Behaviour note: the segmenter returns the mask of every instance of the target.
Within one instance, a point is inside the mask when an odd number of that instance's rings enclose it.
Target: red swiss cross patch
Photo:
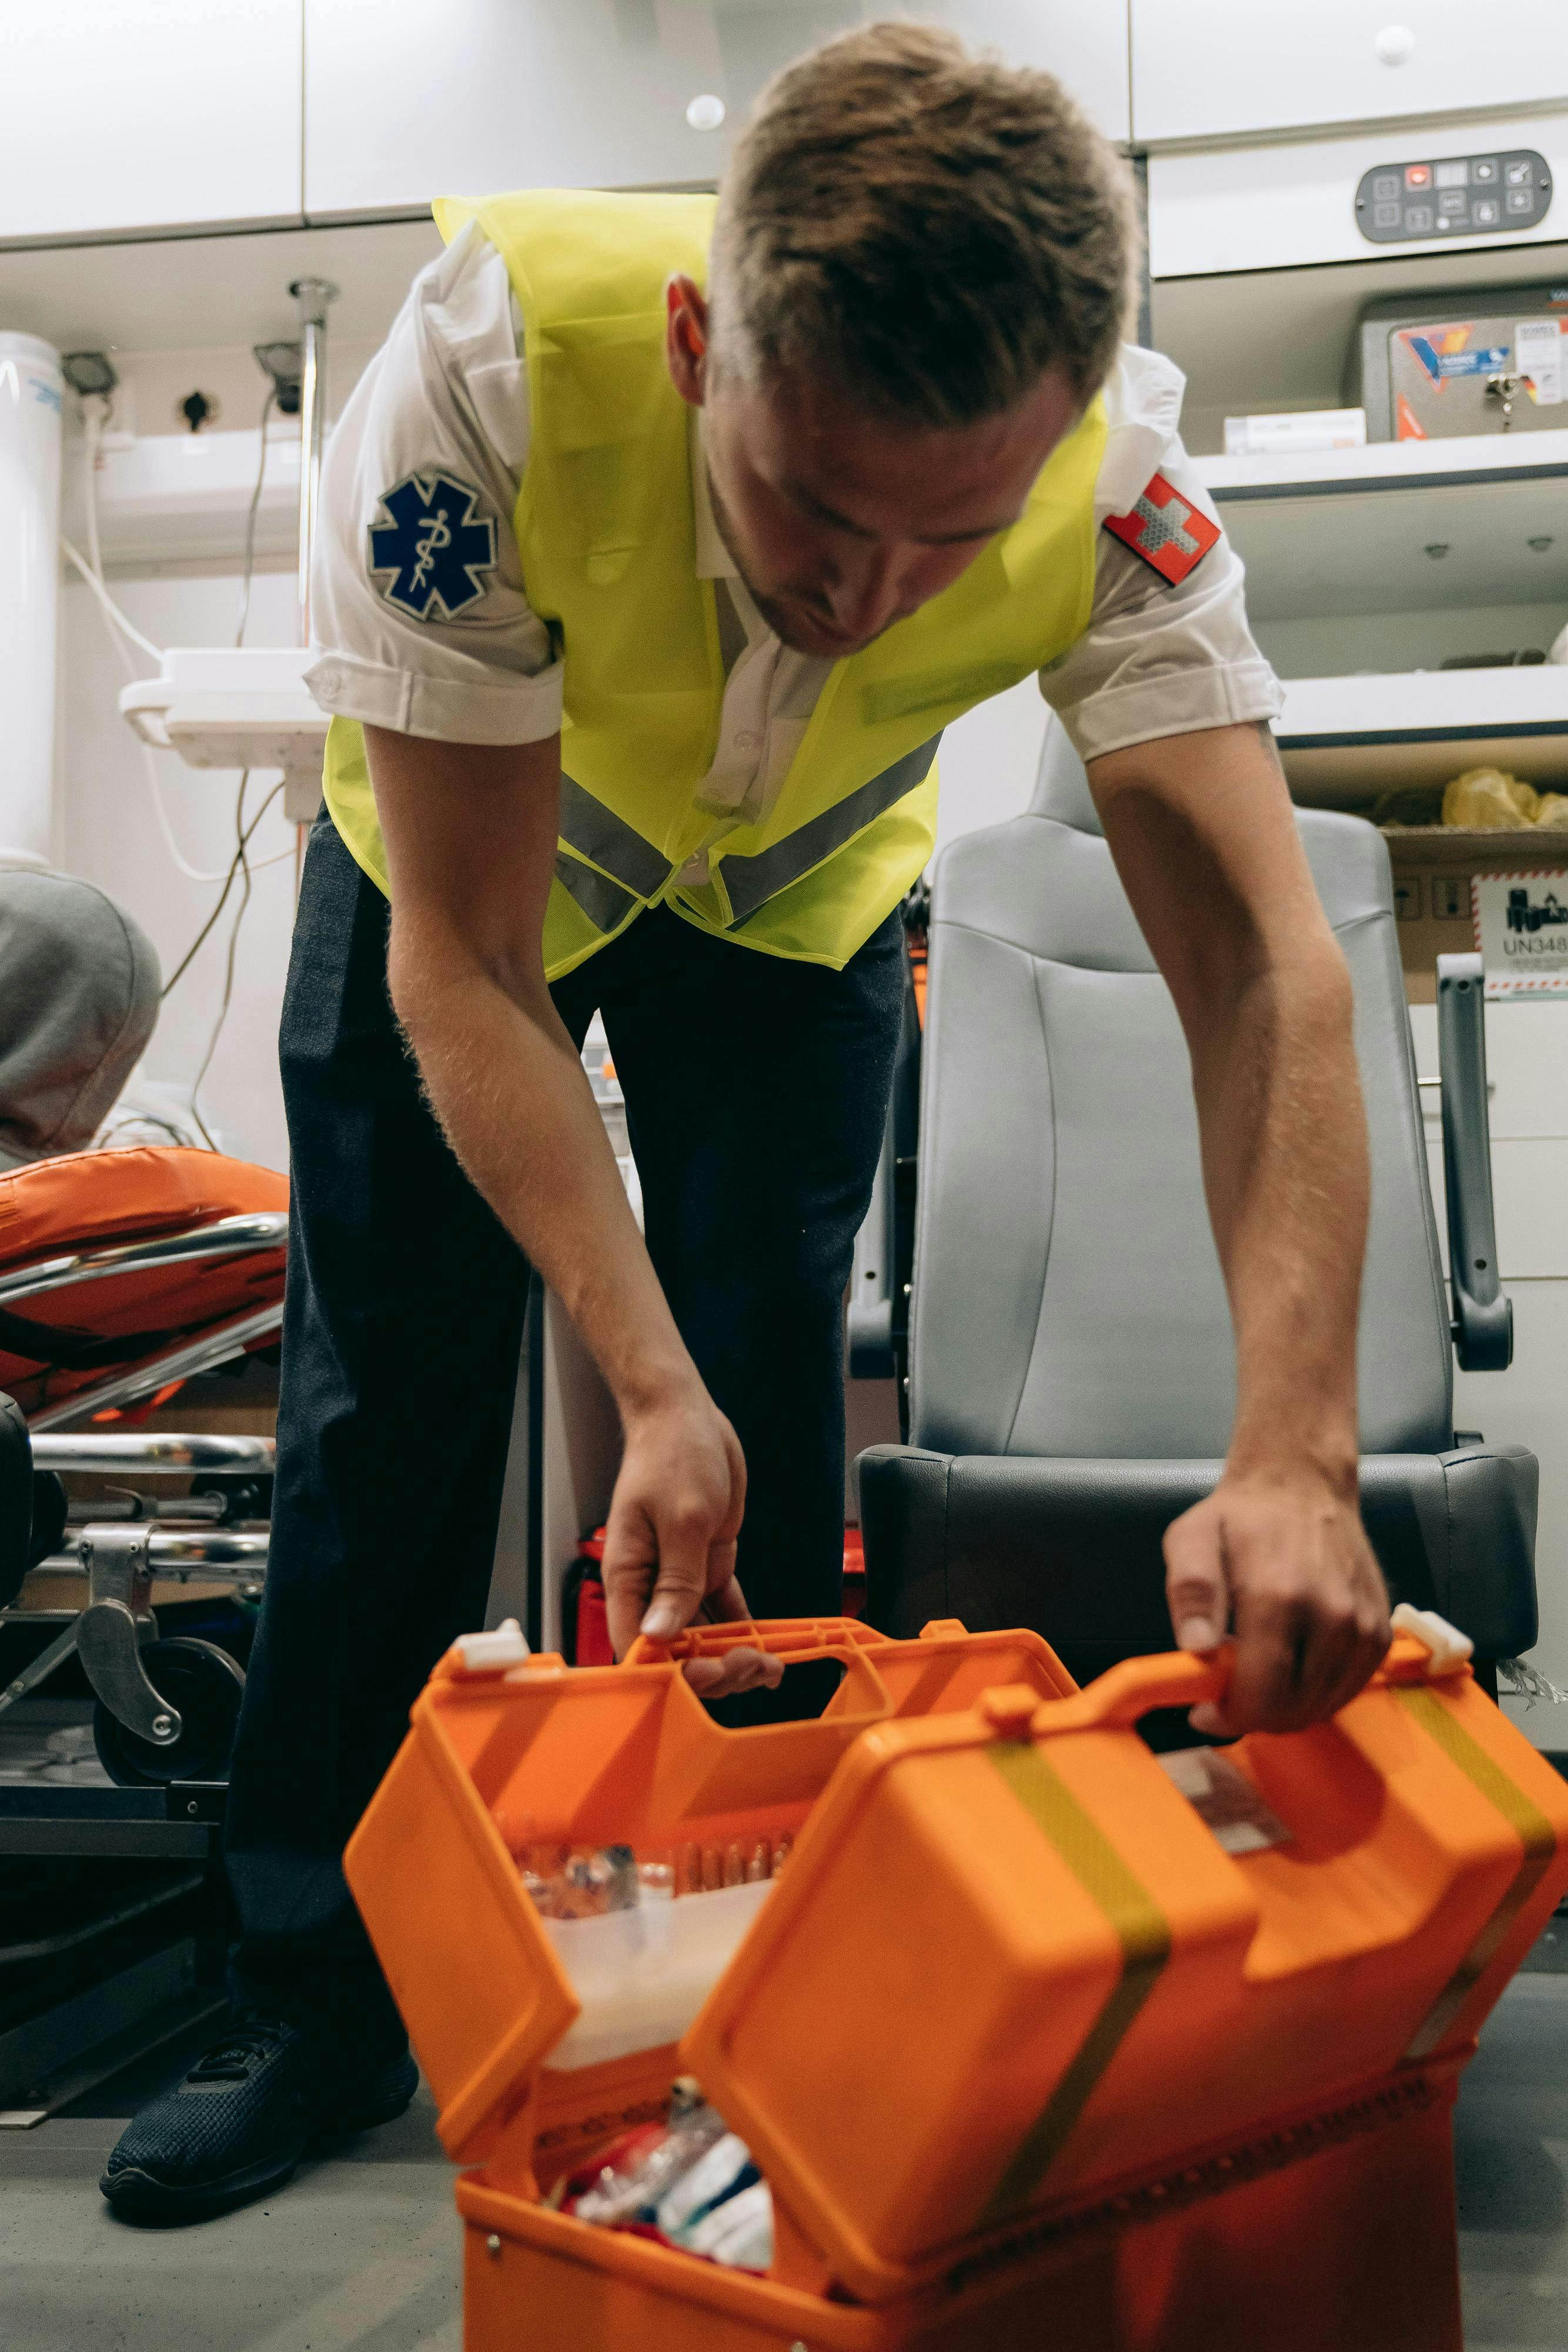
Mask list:
[[[1106,519],[1103,527],[1139,555],[1171,585],[1180,584],[1221,537],[1219,526],[1185,499],[1157,472],[1128,514]]]

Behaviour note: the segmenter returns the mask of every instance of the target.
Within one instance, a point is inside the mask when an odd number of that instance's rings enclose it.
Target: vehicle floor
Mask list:
[[[129,2070],[33,2131],[0,2133],[0,2336],[9,2352],[460,2352],[460,2246],[449,2167],[434,2138],[434,2104],[423,2087],[405,2116],[304,2168],[285,2192],[200,2228],[136,2228],[115,2221],[95,2186],[106,2157],[132,2107],[176,2077],[193,2053],[170,2048],[155,2066]],[[1562,2352],[1568,2344],[1568,1917],[1558,1919],[1496,2010],[1464,2086],[1458,2118],[1458,2168],[1468,2352]]]

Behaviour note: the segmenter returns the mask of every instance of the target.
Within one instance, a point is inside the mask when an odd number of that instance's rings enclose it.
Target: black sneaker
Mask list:
[[[139,2218],[198,2220],[214,2215],[286,2183],[312,2143],[389,2122],[406,2110],[418,2085],[418,2068],[406,2051],[392,2058],[355,2064],[327,2060],[321,2041],[279,2018],[246,2011],[174,2089],[152,2103],[132,2120],[109,2158],[99,2189],[118,2211]]]

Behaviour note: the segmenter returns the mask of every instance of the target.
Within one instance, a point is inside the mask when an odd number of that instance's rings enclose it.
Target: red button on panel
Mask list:
[[[1405,185],[1407,190],[1422,190],[1430,186],[1432,179],[1432,167],[1425,163],[1409,165],[1405,168]]]

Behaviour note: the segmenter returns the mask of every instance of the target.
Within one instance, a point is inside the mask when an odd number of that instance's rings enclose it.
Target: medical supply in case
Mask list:
[[[622,2341],[661,2352],[1022,2352],[1051,2331],[1079,2352],[1459,2352],[1449,2111],[1479,2026],[1568,1884],[1568,1788],[1475,1685],[1461,1642],[1412,1622],[1367,1689],[1325,1727],[1161,1760],[1137,1733],[1144,1713],[1217,1696],[1227,1664],[1172,1655],[1118,1665],[1079,1694],[1039,1638],[934,1626],[920,1643],[894,1643],[846,1620],[696,1630],[666,1651],[641,1643],[622,1667],[570,1673],[548,1659],[474,1674],[451,1653],[414,1707],[413,1730],[350,1845],[345,1866],[438,2102],[442,2141],[465,2165],[467,2352],[503,2352],[524,2322],[539,2350]],[[664,1906],[671,1929],[748,1901],[755,1906],[682,2039],[570,2065],[571,2037],[608,2021],[585,1938],[632,1933],[643,1906],[568,1923],[540,1917],[497,1823],[526,1792],[539,1830],[569,1851],[721,1852],[785,1832],[795,1843],[782,1877],[679,1895]],[[821,1719],[727,1731],[707,1716],[679,1668],[738,1639],[841,1664],[842,1681]],[[636,2137],[690,2111],[689,2075],[716,2116],[711,2169],[674,2195],[639,2174],[662,2142]],[[597,2181],[616,2227],[570,2209]]]
[[[1436,295],[1409,292],[1374,299],[1360,313],[1347,362],[1344,400],[1364,407],[1368,438],[1374,442],[1531,432],[1568,426],[1568,278],[1521,285],[1476,288]]]

